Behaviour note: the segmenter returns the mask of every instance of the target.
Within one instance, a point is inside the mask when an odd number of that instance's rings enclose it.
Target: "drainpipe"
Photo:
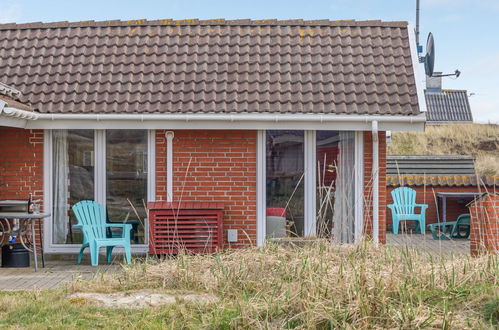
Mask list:
[[[172,202],[173,200],[173,144],[174,132],[172,131],[167,131],[165,134],[167,144],[166,157],[166,166],[167,176],[166,181],[167,198],[167,202]]]
[[[373,207],[372,212],[373,220],[373,238],[376,248],[379,244],[379,150],[378,127],[378,121],[374,120],[376,121],[372,121],[372,129],[373,151],[373,162],[372,166],[373,186]]]

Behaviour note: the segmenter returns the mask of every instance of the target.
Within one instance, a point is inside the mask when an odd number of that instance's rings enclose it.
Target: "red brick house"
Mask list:
[[[180,201],[211,201],[224,203],[224,229],[238,229],[238,241],[231,246],[262,245],[268,235],[267,208],[285,208],[291,236],[316,236],[322,228],[339,242],[356,242],[366,235],[372,235],[375,241],[384,242],[386,223],[386,154],[385,131],[390,130],[423,130],[425,123],[424,97],[417,74],[418,61],[412,31],[405,22],[302,20],[278,21],[274,20],[140,21],[10,24],[0,25],[0,79],[2,83],[0,105],[0,199],[26,199],[30,191],[52,215],[44,223],[44,246],[46,252],[77,252],[82,234],[71,228],[75,221],[69,206],[82,199],[93,199],[107,206],[109,219],[117,221],[130,220],[136,225],[135,250],[145,252],[148,242],[144,203],[157,200]]]

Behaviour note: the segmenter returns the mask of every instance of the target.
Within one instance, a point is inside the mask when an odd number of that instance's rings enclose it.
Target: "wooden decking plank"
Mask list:
[[[28,287],[29,277],[30,276],[25,273],[21,272],[18,267],[15,273],[10,276],[10,281],[13,285],[12,288],[16,290],[22,290]],[[30,271],[34,271],[32,270],[30,269]]]
[[[51,287],[51,283],[57,283],[58,279],[58,275],[59,274],[48,271],[43,274],[40,274],[40,280],[32,284],[35,286],[40,289],[46,289]]]
[[[0,268],[0,290],[31,290],[35,288],[42,289],[51,289],[56,288],[69,282],[73,281],[80,276],[83,278],[91,278],[102,273],[119,272],[120,268],[117,264],[105,265],[101,265],[97,267],[93,267],[89,264],[77,265],[75,260],[58,260],[56,261],[48,261],[45,268],[39,268],[39,271],[35,273],[33,267],[25,268]]]
[[[450,240],[434,240],[430,234],[420,235],[422,234],[395,234],[387,233],[387,245],[405,247],[405,246],[414,248],[424,252],[440,255],[469,255],[469,240],[462,240],[458,239]]]
[[[51,289],[58,286],[62,284],[63,282],[67,277],[67,275],[56,274],[52,274],[54,275],[44,283],[43,289]]]

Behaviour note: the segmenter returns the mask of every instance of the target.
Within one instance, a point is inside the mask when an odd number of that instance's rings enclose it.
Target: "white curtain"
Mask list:
[[[67,130],[54,130],[52,135],[53,139],[53,212],[52,216],[53,220],[53,242],[57,244],[62,244],[66,243],[69,226],[69,175]]]
[[[339,148],[339,153],[337,163],[337,173],[334,205],[333,226],[333,241],[337,243],[354,243],[354,222],[355,218],[354,213],[354,189],[355,163],[354,159],[355,155],[355,140],[353,132],[340,131]]]

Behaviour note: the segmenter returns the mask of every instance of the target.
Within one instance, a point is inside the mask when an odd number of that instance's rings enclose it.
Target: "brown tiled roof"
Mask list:
[[[31,103],[36,110],[45,113],[142,113],[146,112],[167,113],[217,113],[250,112],[368,114],[415,115],[420,113],[418,103],[406,22],[303,20],[276,21],[226,20],[189,20],[179,21],[165,20],[151,21],[140,20],[136,21],[74,22],[11,24],[0,25],[0,80],[22,91],[22,101]]]
[[[472,175],[426,175],[428,176],[420,175],[387,175],[387,186],[425,186],[439,186],[460,187],[484,185],[487,186],[499,186],[499,177],[494,177],[490,176],[486,177],[478,178]]]

